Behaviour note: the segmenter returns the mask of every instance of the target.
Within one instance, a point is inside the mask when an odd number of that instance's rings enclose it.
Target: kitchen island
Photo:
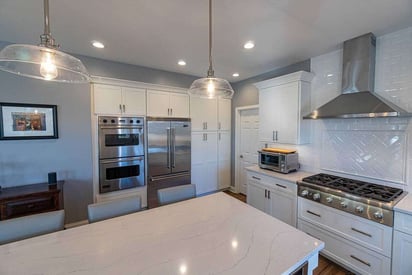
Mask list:
[[[324,243],[262,212],[223,193],[217,193],[211,195],[197,198],[79,227],[0,246],[0,274],[157,274],[288,274],[307,262],[309,275],[317,265],[319,251],[324,247]]]

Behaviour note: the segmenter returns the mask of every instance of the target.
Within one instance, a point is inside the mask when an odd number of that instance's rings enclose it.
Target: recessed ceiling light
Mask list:
[[[183,60],[179,60],[178,63],[178,65],[183,66],[187,65],[185,64],[187,63]]]
[[[250,49],[254,48],[255,45],[253,41],[249,41],[245,43],[244,46],[245,49]]]
[[[239,77],[239,73],[233,73],[232,76],[235,77]]]
[[[103,43],[98,41],[92,41],[92,45],[95,47],[100,49],[105,47]]]

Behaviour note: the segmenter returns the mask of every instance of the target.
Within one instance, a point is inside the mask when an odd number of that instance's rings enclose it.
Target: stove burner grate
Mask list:
[[[319,185],[349,193],[358,196],[383,202],[392,202],[404,192],[400,189],[361,181],[321,173],[311,176],[302,179],[303,182],[307,182],[313,184]]]

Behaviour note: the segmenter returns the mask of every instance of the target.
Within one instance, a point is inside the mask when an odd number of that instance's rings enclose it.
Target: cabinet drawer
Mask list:
[[[300,198],[298,200],[298,214],[300,218],[317,225],[327,230],[335,233],[358,244],[390,257],[391,253],[392,228],[390,227],[373,222],[367,220],[320,204]]]
[[[268,176],[261,174],[252,172],[248,172],[247,174],[248,176],[248,180],[251,180],[258,183],[262,184],[264,187],[273,189],[276,191],[278,191],[296,196],[297,196],[297,184],[293,183],[273,177]]]
[[[407,214],[399,212],[395,212],[394,219],[394,229],[401,231],[408,234],[412,235],[412,215]]]
[[[28,200],[13,201],[5,203],[4,208],[4,217],[1,218],[7,219],[25,215],[47,211],[53,210],[57,210],[58,206],[56,204],[54,197],[40,197],[36,198],[32,198]]]
[[[390,258],[364,248],[354,243],[329,232],[299,219],[298,222],[298,228],[312,236],[325,242],[325,248],[320,252],[335,260],[339,263],[361,274],[382,275],[390,274],[391,263]]]

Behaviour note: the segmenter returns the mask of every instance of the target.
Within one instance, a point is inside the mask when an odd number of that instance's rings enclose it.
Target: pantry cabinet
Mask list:
[[[225,131],[230,131],[231,127],[231,100],[227,99],[218,99],[218,130]]]
[[[296,222],[297,188],[296,183],[292,183],[287,181],[248,171],[247,174],[247,203],[252,206],[292,226],[296,227]]]
[[[253,84],[259,89],[259,116],[260,120],[259,133],[259,138],[260,142],[290,144],[304,144],[310,142],[310,121],[301,119],[304,115],[310,112],[310,82],[313,78],[313,74],[302,71]]]
[[[97,84],[93,84],[93,94],[94,112],[95,114],[128,115],[146,115],[146,89],[109,85]]]
[[[162,91],[154,90],[147,90],[147,115],[157,117],[174,117],[185,118],[190,117],[189,100],[189,96],[186,94],[174,93]]]

